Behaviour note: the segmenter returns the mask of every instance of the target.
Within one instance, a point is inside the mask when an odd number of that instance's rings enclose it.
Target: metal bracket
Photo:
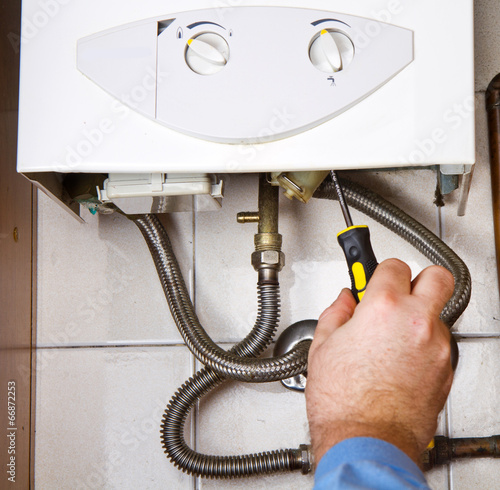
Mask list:
[[[466,165],[460,164],[458,165],[439,165],[440,179],[440,190],[443,195],[447,195],[457,189],[461,189],[458,200],[457,216],[464,216],[465,214],[472,177],[474,165]]]

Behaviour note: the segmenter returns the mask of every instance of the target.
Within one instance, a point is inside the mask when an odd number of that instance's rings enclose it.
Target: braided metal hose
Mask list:
[[[450,328],[461,315],[469,303],[471,292],[471,278],[467,267],[457,254],[428,229],[397,207],[386,200],[376,193],[348,180],[340,179],[346,199],[349,205],[369,216],[407,241],[435,264],[445,267],[453,274],[455,281],[455,287],[453,295],[441,313],[441,318]],[[332,182],[325,180],[314,194],[315,198],[332,199],[338,199]]]
[[[198,400],[225,381],[221,376],[209,368],[204,368],[198,372],[179,388],[169,403],[162,420],[161,431],[162,444],[171,462],[181,470],[190,474],[215,478],[229,478],[297,470],[306,472],[310,470],[307,448],[303,446],[298,449],[287,449],[247,455],[229,456],[203,455],[189,448],[184,438],[184,426],[187,416]],[[258,285],[259,311],[254,328],[246,338],[230,350],[233,354],[247,357],[260,355],[272,340],[279,321],[279,285]]]
[[[307,357],[310,343],[301,343],[285,355],[273,358],[261,359],[242,357],[230,351],[226,351],[215,344],[201,325],[195,312],[169,239],[163,226],[155,215],[142,215],[134,219],[135,224],[139,227],[147,243],[153,258],[173,318],[187,346],[200,362],[214,370],[224,377],[247,382],[269,382],[288,378],[304,372],[307,367]]]
[[[171,461],[184,472],[206,477],[227,478],[301,469],[304,474],[311,470],[307,446],[303,445],[298,448],[238,456],[216,456],[197,453],[188,447],[184,438],[184,425],[189,412],[198,400],[214,388],[224,382],[225,368],[217,371],[206,367],[197,373],[179,388],[169,403],[162,421],[162,440],[163,446]],[[440,316],[450,327],[463,312],[470,298],[470,277],[466,266],[456,254],[427,229],[400,210],[376,194],[350,182],[342,181],[346,197],[351,206],[363,212],[404,238],[432,261],[449,269],[455,277],[455,292]],[[174,255],[166,233],[154,216],[143,216],[135,220],[146,240],[155,260],[164,290],[169,282],[165,277],[167,273],[176,276],[170,287],[183,288],[183,294],[174,294],[172,298],[165,292],[177,324],[177,309],[187,308],[186,315],[196,319]],[[259,314],[254,328],[250,334],[230,351],[231,355],[248,357],[259,355],[270,342],[276,329],[279,316],[279,290],[277,284],[269,285],[259,285]],[[336,195],[330,183],[325,181],[314,197],[335,199]],[[165,269],[165,262],[174,262],[173,270]],[[298,345],[308,350],[310,342],[306,341]],[[165,247],[167,252],[161,253]]]

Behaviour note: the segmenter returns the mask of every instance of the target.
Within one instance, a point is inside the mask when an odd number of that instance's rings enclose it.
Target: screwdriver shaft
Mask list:
[[[330,173],[338,198],[345,221],[348,228],[352,227],[353,223],[348,206],[347,205],[343,191],[338,180],[337,173],[333,170],[331,170]]]

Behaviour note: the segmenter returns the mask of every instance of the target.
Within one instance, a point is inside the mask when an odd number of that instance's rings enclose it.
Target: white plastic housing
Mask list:
[[[45,11],[37,0],[23,0],[23,11],[18,168],[20,172],[184,173],[241,172],[357,168],[474,163],[474,114],[472,0],[357,0],[273,1],[273,7],[259,7],[260,1],[240,1],[237,6],[217,7],[210,1],[150,0],[146,2],[91,0],[54,1],[57,8]],[[323,18],[336,20],[339,31],[351,37],[355,56],[346,68],[334,74],[334,80],[313,65],[309,57],[310,45],[322,28],[332,28],[332,23],[312,25]],[[187,40],[205,31],[222,35],[230,48],[227,63],[213,74],[199,75],[188,66],[185,56]],[[45,26],[39,23],[44,14],[49,19]],[[205,20],[213,24],[195,25]],[[216,53],[207,52],[217,62]]]

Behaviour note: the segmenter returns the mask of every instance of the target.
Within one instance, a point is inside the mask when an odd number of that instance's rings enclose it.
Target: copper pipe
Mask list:
[[[423,467],[426,471],[438,465],[448,464],[455,459],[486,457],[500,458],[500,436],[496,436],[481,438],[463,438],[451,439],[441,436],[434,437],[434,448],[426,450],[423,456]]]
[[[498,284],[500,284],[500,73],[491,81],[486,92],[486,107],[488,122],[490,157],[491,178],[493,213],[495,242]]]

